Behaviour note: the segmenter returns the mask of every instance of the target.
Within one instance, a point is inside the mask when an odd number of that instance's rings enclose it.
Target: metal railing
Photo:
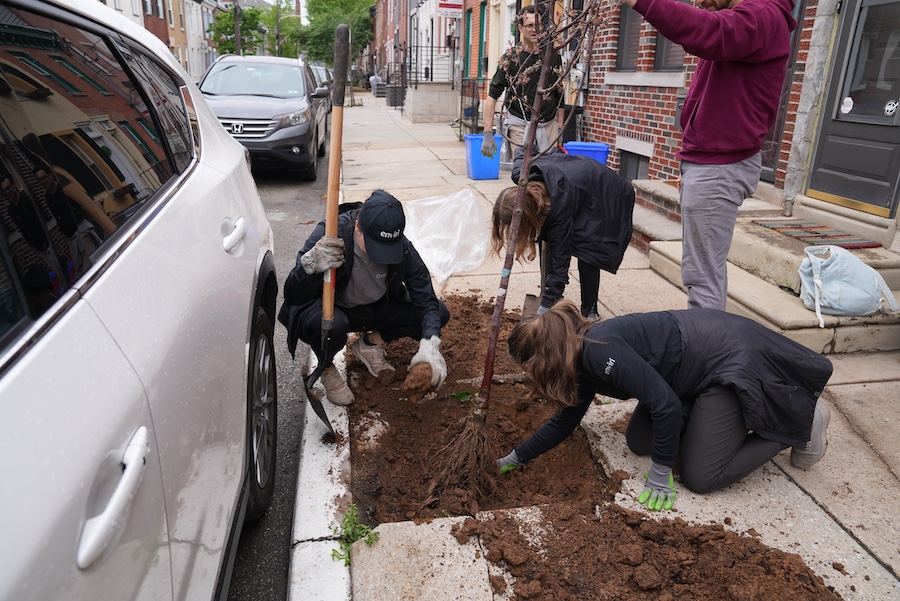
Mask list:
[[[459,137],[462,141],[465,133],[481,133],[480,115],[483,101],[489,81],[487,78],[462,78],[460,86]]]

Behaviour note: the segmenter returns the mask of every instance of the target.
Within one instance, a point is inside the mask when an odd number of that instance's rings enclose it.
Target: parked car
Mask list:
[[[325,154],[327,126],[327,89],[317,87],[314,72],[303,60],[265,56],[247,56],[225,55],[216,60],[204,76],[199,87],[224,128],[250,151],[253,167],[260,169],[288,169],[296,171],[310,180],[316,180],[317,159]]]
[[[327,102],[327,109],[330,114],[332,108],[332,99],[331,95],[333,86],[333,71],[324,65],[323,63],[318,62],[310,64],[316,80],[316,84],[317,88],[324,88],[328,91]]]
[[[169,49],[150,33],[95,0],[0,0],[4,35],[0,37],[0,315],[0,467],[5,484],[0,505],[0,600],[41,601],[61,599],[155,600],[224,599],[242,523],[265,513],[272,498],[277,417],[275,364],[272,341],[277,284],[273,256],[273,236],[250,171],[246,151],[225,132]]]

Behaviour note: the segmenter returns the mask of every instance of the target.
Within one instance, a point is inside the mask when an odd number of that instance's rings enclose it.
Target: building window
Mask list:
[[[82,94],[81,90],[76,87],[60,76],[46,68],[39,62],[27,55],[20,52],[10,51],[11,54],[30,67],[39,74],[50,79],[71,94]]]
[[[647,179],[649,172],[649,158],[641,155],[626,151],[620,149],[620,167],[619,172],[620,176],[630,182],[636,179]]]
[[[108,90],[77,67],[62,57],[51,55],[52,59],[83,81],[87,83],[100,92],[104,94],[109,94]]]
[[[149,15],[153,15],[153,7],[152,0],[143,0],[144,10],[145,14]]]
[[[681,45],[674,43],[658,33],[656,35],[656,48],[654,66],[654,71],[682,71],[684,67],[684,51]]]
[[[620,20],[616,66],[616,71],[636,71],[638,64],[641,19],[641,15],[623,3],[620,7]]]

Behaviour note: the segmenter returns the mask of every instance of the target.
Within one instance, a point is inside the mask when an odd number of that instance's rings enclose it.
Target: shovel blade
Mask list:
[[[522,320],[535,316],[540,305],[541,301],[541,297],[531,294],[527,294],[522,309]]]

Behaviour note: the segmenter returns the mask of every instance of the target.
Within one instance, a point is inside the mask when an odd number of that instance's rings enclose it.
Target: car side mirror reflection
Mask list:
[[[330,91],[325,87],[320,87],[315,90],[313,97],[316,98],[325,98],[330,95]]]

